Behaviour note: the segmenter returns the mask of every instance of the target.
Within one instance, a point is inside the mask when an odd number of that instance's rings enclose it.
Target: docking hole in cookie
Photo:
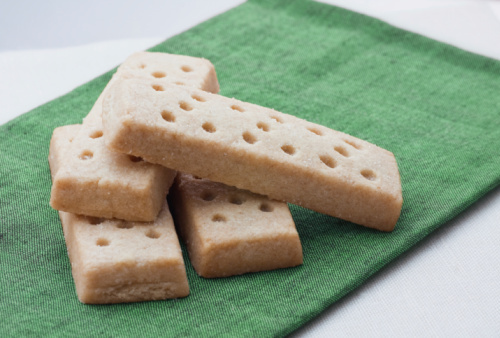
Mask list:
[[[186,111],[190,111],[194,108],[191,105],[183,101],[182,101],[180,102],[179,103],[179,107],[184,110]]]
[[[129,155],[129,158],[131,162],[135,162],[134,163],[143,161],[144,160],[140,157],[135,156],[131,155]]]
[[[354,142],[350,140],[345,140],[343,141],[356,149],[360,150],[361,148],[361,146]]]
[[[206,132],[210,133],[214,133],[216,130],[215,126],[213,124],[209,122],[205,122],[202,126],[202,127]]]
[[[229,200],[230,203],[233,204],[237,205],[241,205],[245,202],[244,199],[239,196],[231,196]]]
[[[201,198],[205,201],[210,201],[214,200],[216,196],[213,192],[207,191],[206,191],[202,193]]]
[[[205,102],[206,100],[202,97],[198,95],[192,95],[192,98],[197,101],[201,102]]]
[[[376,178],[376,173],[369,169],[366,169],[361,171],[361,175],[366,179],[372,181],[374,181]]]
[[[215,214],[214,216],[213,214],[212,221],[215,222],[226,222],[226,217],[223,215],[219,214]]]
[[[290,155],[294,155],[296,151],[295,148],[291,145],[285,144],[287,145],[283,145],[281,148],[286,154]]]
[[[237,105],[232,105],[230,108],[237,111],[242,112],[244,112],[244,109]]]
[[[345,157],[349,157],[349,154],[345,148],[341,146],[337,146],[333,148],[335,149],[334,150],[340,154]]]
[[[152,73],[152,76],[156,78],[164,78],[166,75],[166,73],[159,71]]]
[[[116,223],[116,227],[120,229],[130,229],[134,227],[134,225],[130,223],[126,222],[121,222],[117,224]]]
[[[85,150],[80,154],[79,158],[82,160],[89,160],[93,158],[93,152],[89,150]]]
[[[110,243],[107,239],[103,238],[98,238],[96,242],[96,245],[99,246],[108,246]]]
[[[254,135],[247,131],[245,132],[244,132],[242,136],[243,136],[244,141],[250,144],[254,144],[257,140],[257,139]]]
[[[161,115],[164,120],[171,123],[175,122],[175,116],[172,112],[164,110],[164,111],[161,112]]]
[[[330,168],[335,168],[336,164],[334,159],[331,157],[327,155],[322,155],[321,154],[320,159],[324,164]]]
[[[269,125],[261,121],[257,123],[257,127],[265,132],[268,132],[269,130]]]
[[[160,234],[156,231],[152,229],[150,229],[146,234],[146,236],[152,239],[156,239],[160,237]]]
[[[103,132],[99,130],[97,131],[95,131],[90,134],[90,138],[94,139],[99,138],[103,136]]]
[[[259,209],[260,210],[263,212],[272,212],[274,209],[272,205],[268,203],[265,202],[260,204]]]
[[[151,86],[153,87],[152,88],[156,91],[164,91],[164,88],[160,85],[155,84]]]
[[[319,129],[311,127],[308,127],[307,130],[319,136],[322,136],[323,134]]]

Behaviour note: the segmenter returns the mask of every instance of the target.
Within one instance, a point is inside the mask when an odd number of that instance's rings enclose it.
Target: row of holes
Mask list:
[[[80,159],[83,160],[89,160],[93,158],[93,152],[89,150],[84,150],[79,156]],[[144,160],[140,157],[135,156],[131,155],[128,155],[129,160],[134,163],[142,162]]]
[[[179,104],[180,108],[186,111],[191,111],[193,108],[190,104],[184,101],[180,101]],[[195,94],[194,94],[190,97],[194,100],[200,102],[206,102],[205,98],[199,95]],[[153,84],[152,87],[155,91],[163,91],[166,89],[162,86],[157,84]],[[230,108],[237,111],[241,112],[245,112],[245,110],[241,107],[237,105],[232,105]],[[283,123],[280,118],[276,117],[271,117],[280,123]],[[180,84],[182,83],[177,83]]]
[[[209,191],[205,191],[200,196],[202,200],[207,201],[211,201],[215,199],[217,195],[213,192]],[[229,203],[237,205],[241,205],[247,201],[243,198],[239,196],[232,196],[228,199]],[[260,210],[264,212],[271,212],[275,209],[273,207],[270,203],[264,202],[262,202],[259,206],[259,210]]]
[[[326,155],[321,155],[320,158],[321,162],[330,168],[335,168],[337,164],[333,157]],[[258,140],[255,135],[247,131],[242,134],[243,140],[249,144],[255,144]],[[161,112],[162,118],[166,121],[171,123],[175,122],[175,115],[169,111],[165,110]],[[377,179],[375,174],[372,170],[366,169],[361,171],[361,175],[365,178],[371,181]],[[210,122],[203,122],[202,129],[209,133],[213,133],[217,130],[214,124]],[[296,152],[296,148],[292,145],[286,144],[281,147],[282,151],[289,155],[294,155]],[[348,158],[351,154],[342,146],[335,146],[334,150],[341,155]],[[257,128],[267,133],[270,129],[269,125],[265,122],[259,121],[257,124]],[[179,102],[179,106],[182,110],[190,111],[194,108],[190,104],[184,101]],[[319,129],[315,127],[308,127],[307,130],[316,135],[323,136],[323,132]],[[362,149],[360,145],[350,140],[342,140],[347,144],[358,150]],[[233,105],[229,108],[241,112],[246,111],[241,107],[237,105]],[[205,99],[197,95],[193,95],[192,98],[201,102],[205,102]],[[283,120],[277,116],[269,116],[278,123],[283,123]],[[153,85],[153,89],[160,91],[165,90],[160,85]]]
[[[151,75],[156,78],[162,78],[166,77],[167,74],[165,72],[161,71],[155,71],[157,72],[153,72]],[[190,67],[185,65],[181,67],[181,70],[185,72],[191,72],[193,69]],[[164,89],[162,86],[158,85],[153,85],[153,88],[158,91],[163,91]],[[185,85],[185,83],[180,81],[178,81],[174,83],[178,85]],[[144,67],[146,66],[142,67],[140,68],[146,68]]]
[[[162,71],[157,71],[152,73],[152,75],[156,78],[162,78],[166,76],[166,73]],[[183,72],[189,72],[193,71],[192,67],[185,65],[184,65],[180,67]],[[148,66],[145,64],[140,64],[139,67],[140,69],[144,69]]]
[[[274,210],[273,206],[268,203],[264,202],[259,205],[259,210],[263,212],[271,212]],[[216,214],[212,217],[212,221],[215,222],[226,222],[227,220],[227,219],[224,215],[220,214]]]
[[[274,210],[273,206],[267,203],[264,202],[260,204],[259,209],[260,211],[265,212],[271,212]],[[212,216],[212,222],[226,222],[227,220],[227,219],[224,215],[220,214],[216,214]]]
[[[110,245],[110,241],[108,239],[102,238],[98,238],[95,245],[103,247],[104,246],[108,246]],[[153,230],[149,230],[146,234],[145,232],[146,237],[153,239],[158,239],[161,235],[157,232]]]
[[[92,225],[96,225],[100,224],[105,221],[103,218],[91,217],[86,217],[89,224]],[[145,234],[148,238],[155,239],[157,239],[162,235],[153,229],[149,229]],[[126,222],[122,222],[117,224],[116,227],[120,229],[130,229],[134,227],[132,224]],[[104,238],[99,238],[96,242],[97,247],[98,246],[108,246],[110,243],[110,241]]]

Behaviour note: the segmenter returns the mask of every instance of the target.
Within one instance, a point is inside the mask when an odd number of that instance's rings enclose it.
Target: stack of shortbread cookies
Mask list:
[[[217,95],[219,85],[213,65],[205,59],[160,53],[141,52],[131,56],[121,65],[82,124],[55,128],[51,141],[49,159],[53,180],[50,204],[59,211],[78,297],[83,303],[119,303],[185,297],[190,292],[177,232],[185,242],[191,263],[200,277],[213,278],[302,265],[302,246],[286,201],[382,231],[392,231],[401,212],[402,196],[398,168],[392,153],[352,136],[266,108]]]

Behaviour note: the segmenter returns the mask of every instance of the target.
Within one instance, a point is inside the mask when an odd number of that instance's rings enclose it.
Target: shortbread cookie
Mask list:
[[[82,216],[59,211],[78,297],[81,302],[96,304],[145,301],[184,297],[190,293],[183,259],[179,243],[167,204],[165,201],[158,217],[154,222],[147,223],[112,220]],[[49,160],[52,173],[55,174],[64,158],[65,151],[79,126],[74,125],[55,129],[51,142]]]
[[[200,276],[209,278],[236,275],[251,272],[263,271],[296,266],[302,264],[302,250],[300,240],[292,217],[286,203],[270,200],[267,197],[204,179],[194,177],[188,174],[178,174],[172,189],[170,202],[179,234],[187,246],[191,263]]]
[[[144,162],[141,158],[111,152],[105,148],[102,138],[102,129],[87,127],[78,132],[72,142],[79,144],[68,148],[63,160],[61,166],[54,179],[51,198],[51,206],[56,209],[83,215],[139,221],[151,221],[155,219],[164,202],[168,190],[175,176],[175,171],[156,165]]]
[[[137,77],[155,79],[160,79],[164,82],[179,85],[183,85],[214,93],[219,93],[219,85],[214,66],[211,62],[206,59],[188,56],[162,53],[146,52],[138,52],[133,54],[124,61],[117,70],[116,75],[122,77]],[[102,97],[105,95],[101,95],[90,113],[84,120],[84,124],[101,117]]]
[[[120,67],[119,71],[133,71],[142,74],[152,79],[161,79],[165,82],[197,88],[214,93],[219,93],[219,85],[214,67],[212,63],[205,59],[196,57],[163,53],[143,52],[137,52],[129,57]]]
[[[190,88],[142,79],[125,79],[116,82],[109,90],[103,104],[103,119],[106,145],[114,150],[142,157],[147,161],[268,196],[274,199],[286,201],[366,226],[386,231],[393,229],[400,214],[402,203],[402,192],[397,164],[392,153],[367,142],[337,131],[270,109]]]
[[[144,162],[141,158],[109,151],[104,144],[101,114],[102,108],[102,99],[106,88],[86,118],[80,130],[75,136],[63,163],[54,180],[51,195],[51,206],[58,210],[91,216],[138,221],[154,221],[163,203],[168,190],[175,176],[175,171],[156,165]],[[161,78],[165,82],[195,86],[204,90],[218,91],[218,83],[213,65],[207,60],[192,57],[158,53],[143,52],[134,54],[121,65],[110,83],[121,77],[142,77],[156,80]]]

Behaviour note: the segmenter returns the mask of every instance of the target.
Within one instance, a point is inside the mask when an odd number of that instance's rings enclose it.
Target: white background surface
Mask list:
[[[459,217],[434,233],[416,247],[377,274],[361,287],[331,307],[322,315],[297,332],[297,336],[313,337],[348,336],[382,337],[391,336],[463,336],[500,337],[500,189],[497,188]],[[132,52],[146,49],[244,1],[239,0],[209,1],[93,1],[82,2],[58,0],[0,2],[0,124],[65,93],[119,64]],[[377,17],[392,24],[468,50],[500,60],[500,1],[392,0],[329,0],[324,1]]]

